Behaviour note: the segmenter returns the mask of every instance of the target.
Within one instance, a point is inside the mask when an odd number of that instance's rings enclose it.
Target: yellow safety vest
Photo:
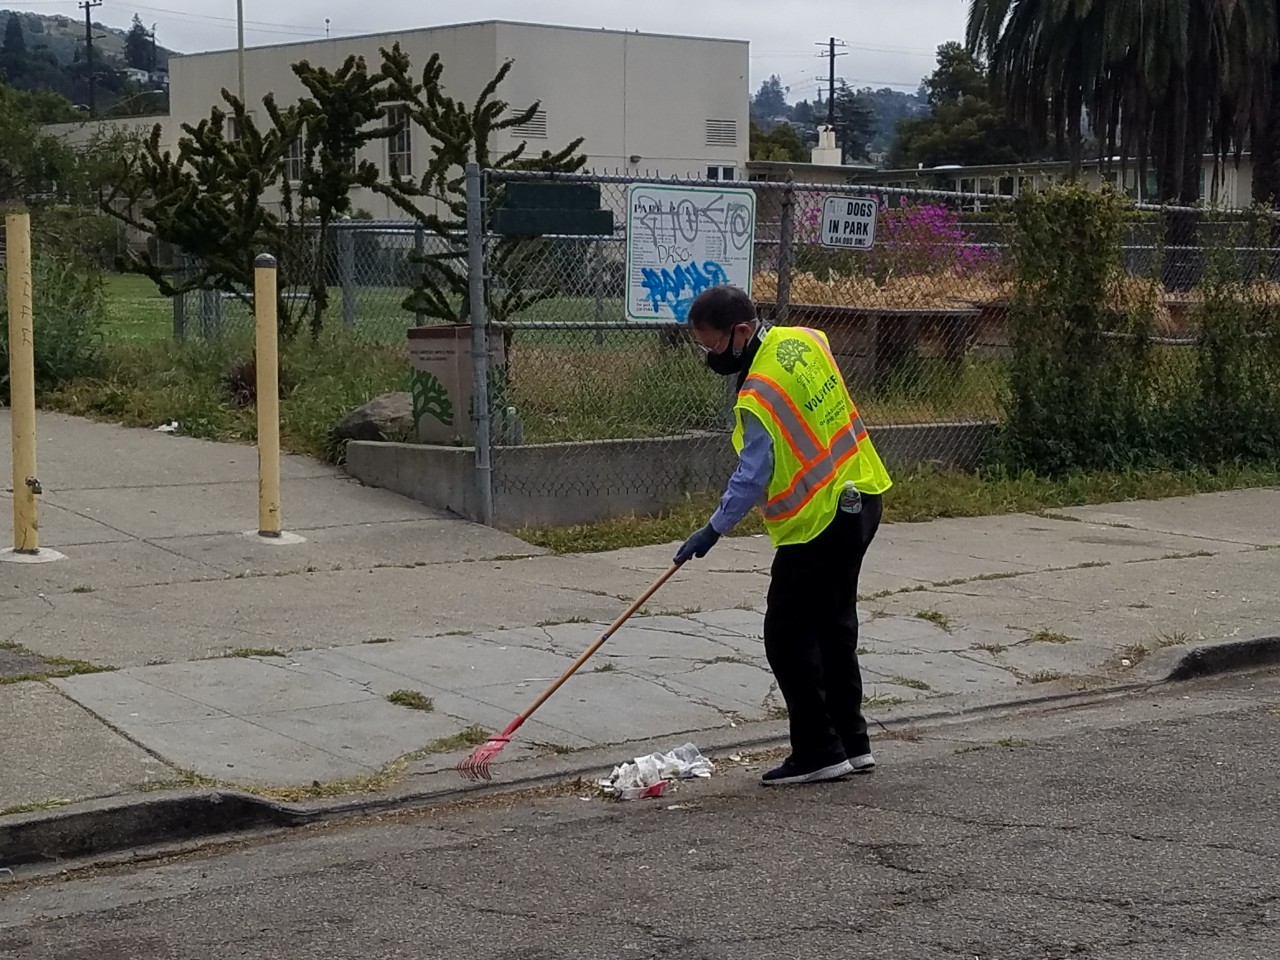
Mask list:
[[[773,440],[773,472],[761,512],[774,547],[809,542],[830,525],[846,482],[851,480],[861,493],[875,495],[888,491],[892,482],[872,443],[831,352],[825,333],[804,327],[773,327],[766,332],[736,400],[733,446],[740,455],[744,442],[743,411],[749,411],[764,425]]]

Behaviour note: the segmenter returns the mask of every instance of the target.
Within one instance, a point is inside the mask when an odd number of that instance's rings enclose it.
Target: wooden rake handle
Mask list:
[[[516,725],[522,724],[526,720],[570,678],[583,664],[587,662],[610,637],[656,592],[679,568],[681,564],[675,562],[613,622],[591,646],[585,650],[569,668],[547,688],[520,717]]]

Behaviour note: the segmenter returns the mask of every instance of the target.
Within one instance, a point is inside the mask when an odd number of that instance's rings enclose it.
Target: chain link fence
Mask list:
[[[474,372],[488,382],[487,418],[470,407],[454,415],[462,444],[476,443],[476,486],[491,518],[494,502],[525,505],[496,513],[549,523],[661,509],[688,495],[718,493],[732,469],[732,380],[712,374],[682,320],[700,290],[725,281],[748,287],[762,319],[824,330],[881,456],[898,468],[924,463],[970,468],[980,460],[1004,410],[1010,370],[1010,304],[1014,289],[1011,198],[908,188],[639,178],[474,170],[468,231],[444,239],[410,222],[348,221],[333,225],[328,247],[326,327],[340,327],[367,341],[405,345],[408,328],[439,325],[441,320],[409,309],[410,294],[422,283],[422,254],[448,254],[463,276],[483,276],[484,325],[491,351]],[[1127,217],[1117,245],[1127,278],[1110,295],[1121,312],[1141,299],[1150,306],[1154,341],[1172,384],[1196,363],[1197,317],[1208,260],[1225,255],[1240,278],[1280,296],[1280,256],[1272,223],[1242,211],[1173,209],[1138,204]],[[178,336],[216,337],[252,327],[249,298],[199,290],[174,304]],[[285,300],[305,310],[317,243],[310,237],[294,275],[280,277]],[[572,188],[540,210],[527,186]],[[461,293],[445,291],[459,318],[468,315]],[[591,507],[557,510],[566,502]]]
[[[324,255],[327,304],[320,315],[325,329],[341,328],[363,340],[382,343],[404,343],[406,326],[426,325],[430,319],[405,307],[424,268],[415,256],[452,252],[461,266],[466,260],[466,238],[462,233],[451,243],[409,221],[346,220],[331,224]],[[215,339],[253,331],[252,291],[192,290],[174,299],[174,333],[176,338]],[[319,252],[318,230],[306,229],[297,248],[281,258],[280,290],[284,308],[291,318],[309,317],[314,301],[312,289]],[[177,252],[169,265],[178,282],[195,273],[197,265],[193,259]]]
[[[711,373],[681,320],[694,295],[716,282],[748,283],[760,315],[770,322],[823,329],[882,456],[898,468],[924,463],[970,468],[980,460],[1003,410],[1009,372],[1013,229],[1009,197],[908,189],[756,182],[664,181],[660,184],[622,177],[565,176],[555,181],[589,186],[613,217],[612,231],[584,237],[545,236],[514,270],[495,253],[503,238],[485,235],[485,270],[495,293],[522,290],[530,302],[487,317],[505,342],[502,363],[489,369],[494,391],[492,483],[495,498],[594,498],[621,511],[657,509],[691,493],[720,491],[735,461],[730,443],[732,383]],[[1280,277],[1280,258],[1260,223],[1244,212],[1169,209],[1139,205],[1124,226],[1118,250],[1128,277],[1114,293],[1117,310],[1147,296],[1153,316],[1152,334],[1170,372],[1195,362],[1195,312],[1208,249],[1229,255],[1240,275],[1270,283]],[[485,177],[487,214],[504,205],[507,185],[536,179],[533,175],[490,172]],[[741,190],[751,194],[755,229],[741,242],[731,218]],[[836,214],[860,200],[870,200],[875,240]],[[557,451],[531,470],[518,447],[554,443]]]

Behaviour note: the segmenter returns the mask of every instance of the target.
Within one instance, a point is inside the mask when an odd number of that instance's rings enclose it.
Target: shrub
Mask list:
[[[1280,286],[1254,276],[1259,264],[1240,263],[1239,250],[1270,246],[1264,238],[1246,238],[1247,222],[1238,222],[1204,246],[1194,327],[1175,343],[1152,343],[1152,321],[1164,293],[1161,284],[1127,276],[1120,247],[1129,204],[1117,195],[1071,185],[1039,194],[1025,194],[1016,203],[1013,247],[1014,295],[1010,313],[1011,368],[1001,449],[1006,466],[1052,476],[1083,470],[1123,470],[1131,467],[1216,468],[1229,465],[1280,463]],[[1164,271],[1159,263],[1151,265],[1155,277]]]
[[[829,250],[820,246],[821,206],[804,207],[797,215],[795,268],[799,271],[813,274],[827,282],[834,276],[869,275],[881,284],[892,277],[953,275],[967,276],[994,265],[999,259],[994,252],[978,244],[962,226],[960,214],[938,204],[904,202],[899,206],[891,208],[882,197],[876,231],[875,245],[868,251]]]
[[[997,258],[993,253],[973,242],[969,234],[961,227],[959,214],[942,206],[933,204],[905,204],[896,208],[883,208],[877,226],[876,244],[868,254],[869,264],[873,276],[882,281],[892,276],[935,275],[945,273],[968,275],[993,264]]]
[[[92,375],[100,369],[103,359],[102,331],[105,318],[105,296],[101,273],[62,259],[35,256],[32,267],[34,360],[37,393],[47,392],[75,378]],[[9,323],[7,296],[0,297],[0,397],[9,403]]]
[[[1160,407],[1149,337],[1155,295],[1125,297],[1126,279],[1120,245],[1126,204],[1120,196],[1074,184],[1051,190],[1023,193],[1015,203],[1012,248],[1014,291],[1008,320],[1012,355],[1002,447],[1004,460],[1014,470],[1029,469],[1044,475],[1059,475],[1073,470],[1120,469],[1154,457],[1152,426]]]

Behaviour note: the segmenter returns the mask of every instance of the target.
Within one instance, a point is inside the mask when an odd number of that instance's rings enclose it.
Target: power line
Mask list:
[[[134,3],[133,7],[140,11],[166,14],[176,19],[195,22],[207,22],[237,24],[237,18],[195,13]],[[257,29],[253,32],[297,36],[318,37],[323,35],[302,25],[250,20],[244,20],[246,26],[284,29]]]

